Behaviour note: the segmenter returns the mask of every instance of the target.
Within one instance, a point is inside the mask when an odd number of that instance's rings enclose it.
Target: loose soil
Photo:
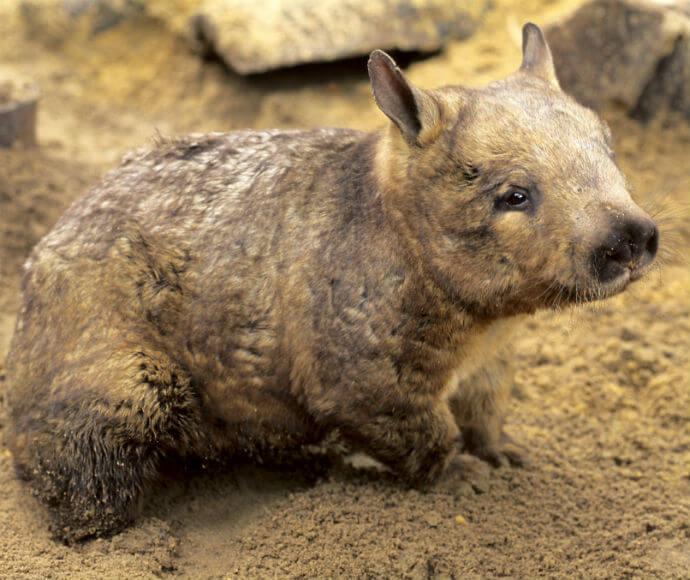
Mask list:
[[[152,495],[138,524],[117,536],[67,547],[51,541],[47,514],[15,476],[9,451],[0,445],[0,577],[5,578],[233,578],[237,577],[470,578],[503,577],[690,578],[690,251],[690,127],[671,118],[644,127],[611,110],[607,116],[615,134],[619,163],[628,176],[638,201],[656,215],[662,227],[660,269],[619,297],[563,314],[544,312],[535,317],[513,348],[518,367],[508,431],[530,448],[531,464],[524,468],[492,468],[477,459],[463,455],[464,476],[449,476],[428,493],[413,492],[365,461],[275,469],[246,465],[224,472],[177,479]],[[184,17],[195,0],[151,0],[148,15],[134,17],[95,35],[56,19],[20,23],[14,0],[0,3],[0,81],[36,80],[40,88],[39,148],[0,150],[0,360],[4,362],[18,305],[21,264],[34,243],[51,227],[64,209],[123,154],[155,135],[249,127],[334,125],[371,130],[385,122],[370,97],[363,60],[302,68],[246,79],[191,53],[182,37]],[[424,87],[453,83],[480,85],[519,66],[519,26],[528,19],[543,23],[578,4],[572,0],[515,2],[496,0],[473,38],[407,68],[412,79]],[[0,398],[4,388],[4,364],[0,362]]]

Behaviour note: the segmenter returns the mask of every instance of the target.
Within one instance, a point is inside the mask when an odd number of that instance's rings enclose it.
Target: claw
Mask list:
[[[496,445],[467,448],[467,451],[485,461],[496,468],[510,465],[520,467],[528,466],[529,460],[527,450],[522,446],[516,443],[512,438],[502,431],[498,442]]]

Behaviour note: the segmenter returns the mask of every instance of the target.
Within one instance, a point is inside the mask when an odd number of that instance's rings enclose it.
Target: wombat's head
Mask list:
[[[583,302],[611,296],[642,276],[652,263],[658,245],[658,230],[649,216],[631,200],[625,178],[614,161],[608,128],[597,115],[560,91],[549,49],[539,27],[530,23],[523,28],[523,63],[517,72],[480,90],[456,86],[426,91],[411,85],[387,54],[377,50],[370,56],[369,71],[377,104],[394,123],[378,147],[376,169],[384,201],[411,255],[452,294],[467,305],[493,314],[532,311],[538,307],[556,307],[569,302]]]

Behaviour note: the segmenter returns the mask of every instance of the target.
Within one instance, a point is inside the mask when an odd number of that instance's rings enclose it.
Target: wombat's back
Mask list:
[[[272,237],[265,230],[282,227],[296,218],[306,224],[315,223],[310,217],[331,213],[340,196],[334,187],[361,157],[365,157],[367,134],[343,129],[323,129],[310,131],[241,131],[156,140],[154,147],[129,154],[120,166],[106,175],[102,182],[74,204],[36,249],[39,256],[43,248],[59,249],[61,255],[99,257],[119,234],[125,222],[136,222],[142,231],[182,245],[193,244],[201,255],[229,249],[234,241],[242,250],[243,244],[264,243]],[[294,230],[298,236],[307,232],[303,226]]]

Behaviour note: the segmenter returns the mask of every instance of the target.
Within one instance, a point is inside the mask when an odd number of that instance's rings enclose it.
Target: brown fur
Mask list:
[[[369,66],[377,102],[394,123],[374,135],[346,130],[239,132],[159,141],[154,148],[134,154],[76,203],[30,254],[23,284],[23,301],[8,359],[9,443],[20,472],[56,511],[59,537],[68,540],[117,531],[137,517],[145,491],[166,458],[277,456],[338,430],[349,443],[383,462],[412,485],[428,485],[442,473],[462,435],[467,449],[496,464],[521,461],[520,449],[501,432],[510,383],[508,346],[513,326],[535,309],[600,298],[619,291],[646,268],[651,257],[612,261],[611,232],[621,220],[648,220],[627,195],[624,179],[610,156],[606,129],[596,116],[560,92],[542,34],[531,24],[525,28],[525,64],[515,75],[481,89],[451,87],[430,91],[413,88],[384,53],[374,53]],[[515,185],[530,191],[534,201],[527,211],[505,211],[500,198]],[[613,280],[596,279],[605,267],[617,274]]]

